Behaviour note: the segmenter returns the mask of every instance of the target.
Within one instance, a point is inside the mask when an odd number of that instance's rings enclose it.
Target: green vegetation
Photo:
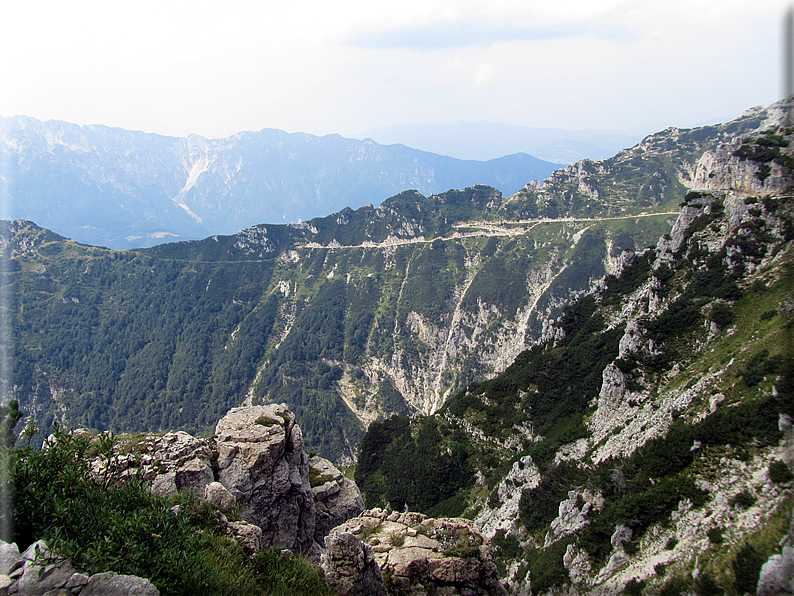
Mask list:
[[[95,477],[90,474],[86,457],[92,449],[100,456],[112,453],[113,440],[101,435],[95,445],[89,437],[56,430],[47,440],[45,449],[37,452],[29,448],[5,451],[4,457],[9,458],[14,498],[13,521],[14,541],[23,549],[36,540],[43,539],[57,552],[67,558],[78,568],[92,574],[109,570],[148,578],[164,594],[206,595],[293,594],[318,595],[330,594],[320,570],[301,558],[285,559],[278,550],[262,551],[252,557],[235,541],[224,534],[216,511],[204,501],[188,493],[169,499],[157,497],[147,491],[141,479],[136,477],[122,479],[111,473]]]
[[[445,441],[443,434],[447,430],[433,417],[423,417],[417,420],[417,428],[413,432],[408,418],[393,417],[385,421],[372,423],[362,441],[355,479],[365,498],[368,507],[382,506],[388,503],[396,510],[401,510],[407,505],[410,510],[424,512],[435,517],[459,516],[466,507],[465,499],[455,498],[459,490],[472,484],[473,478],[467,463],[467,454],[460,438]]]
[[[723,544],[723,534],[721,529],[717,528],[712,528],[707,532],[707,536],[713,544]]]
[[[747,592],[754,593],[758,582],[758,578],[765,559],[752,545],[747,544],[738,553],[732,564],[735,577],[734,589],[739,593],[743,593]]]
[[[745,490],[732,497],[729,501],[730,505],[739,509],[747,509],[753,506],[757,499],[751,494],[746,490]]]
[[[546,548],[521,549],[504,531],[493,538],[503,567],[507,561],[525,560],[516,577],[529,573],[534,593],[570,582],[561,559],[569,543],[583,549],[596,567],[605,564],[613,550],[611,538],[619,524],[631,528],[634,539],[623,547],[629,556],[636,556],[647,529],[670,524],[671,516],[681,506],[703,507],[711,497],[693,480],[707,462],[725,452],[747,463],[780,440],[779,414],[794,412],[794,360],[789,356],[790,317],[769,309],[783,302],[793,271],[784,267],[761,266],[761,262],[778,250],[779,229],[769,213],[784,221],[787,211],[775,202],[770,210],[762,198],[756,201],[758,211],[728,238],[728,248],[711,249],[699,236],[726,230],[725,205],[708,193],[689,193],[686,202],[703,210],[685,234],[687,240],[673,260],[652,269],[655,248],[635,258],[619,277],[607,277],[604,291],[584,297],[565,308],[555,327],[565,332],[552,343],[537,345],[519,355],[509,368],[491,380],[470,383],[430,418],[389,421],[400,433],[365,435],[361,457],[384,488],[407,476],[411,464],[403,461],[400,473],[381,464],[390,452],[409,459],[423,427],[439,429],[437,449],[423,454],[423,458],[446,455],[454,444],[468,469],[482,474],[483,485],[460,484],[457,501],[469,512],[500,506],[499,491],[513,484],[506,473],[529,455],[542,474],[538,485],[522,491],[519,507],[520,522],[536,542],[542,543],[561,503],[573,491],[598,495],[604,503],[589,509],[587,526]],[[559,460],[561,446],[574,454],[588,436],[586,422],[598,397],[605,366],[612,362],[624,373],[628,389],[640,394],[639,403],[629,401],[630,406],[657,409],[665,398],[663,390],[698,392],[688,406],[671,410],[666,434],[650,439],[629,455],[593,462],[597,449],[624,433],[631,422],[617,425],[581,458]],[[722,568],[754,570],[746,553],[740,557],[723,543],[722,529],[713,528],[708,534],[721,567],[710,567],[694,580],[676,567],[659,566],[653,593],[721,594],[733,587],[734,576],[717,571]],[[630,353],[617,361],[618,344],[625,330],[616,314],[627,308],[627,296],[652,278],[651,291],[664,302],[659,315],[640,304],[638,321],[661,354]],[[770,482],[787,483],[794,477],[784,462],[774,462],[769,469]],[[756,504],[755,492],[747,489],[730,500],[732,506],[743,510]],[[709,398],[720,393],[725,404],[708,410]],[[644,581],[628,584],[626,593],[642,593]],[[751,545],[768,557],[766,537]],[[669,538],[666,549],[676,550],[679,539]],[[709,320],[724,334],[711,335]],[[701,379],[707,374],[714,386],[704,387]],[[589,237],[594,247],[600,240],[595,232]],[[520,434],[519,428],[531,430],[530,436]]]
[[[786,483],[794,480],[794,476],[786,463],[777,459],[769,465],[769,477],[772,482],[777,483]]]
[[[521,548],[517,538],[512,534],[506,534],[505,530],[498,530],[491,541],[491,542],[496,549],[499,556],[509,559],[517,559],[522,555],[523,549]]]

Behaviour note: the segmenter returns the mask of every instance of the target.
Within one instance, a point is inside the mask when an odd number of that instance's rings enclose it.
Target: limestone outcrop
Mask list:
[[[326,581],[342,596],[388,596],[380,568],[375,558],[372,547],[356,538],[353,534],[339,531],[329,534],[325,541],[327,551],[323,558],[323,566],[326,576]]]
[[[757,596],[794,596],[794,516],[792,516],[789,531],[782,541],[782,553],[773,555],[766,561],[761,570],[757,587]]]
[[[217,473],[218,481],[234,496],[246,520],[260,526],[265,544],[306,553],[311,553],[315,530],[315,513],[314,496],[310,486],[308,457],[304,448],[301,430],[295,421],[295,416],[286,405],[275,405],[233,408],[216,425]]]
[[[341,471],[329,461],[318,456],[314,456],[309,459],[310,473],[310,481],[315,502],[316,513],[315,532],[315,541],[321,545],[325,536],[335,527],[364,511],[364,502],[358,486],[352,481],[344,476]]]
[[[101,573],[90,576],[76,571],[69,562],[51,551],[44,541],[37,541],[20,554],[16,544],[10,544],[0,541],[0,596],[15,594],[30,596],[58,595],[93,596],[120,594],[132,596],[159,596],[160,591],[145,578],[108,572]]]
[[[370,550],[391,596],[416,596],[427,594],[494,596],[508,594],[499,579],[492,548],[471,521],[458,518],[444,518],[434,519],[418,513],[398,513],[375,508],[347,521],[334,529],[325,540],[328,553],[321,559],[328,583],[345,594],[364,594],[358,588],[371,580],[372,574],[368,560]]]
[[[231,522],[219,511],[219,523],[248,550],[276,547],[319,557],[325,537],[332,528],[363,511],[364,505],[359,488],[328,460],[316,456],[309,459],[304,447],[301,430],[286,404],[233,408],[218,422],[214,437],[198,438],[183,432],[171,432],[160,435],[121,435],[111,456],[97,455],[91,463],[94,474],[99,477],[109,473],[122,478],[139,473],[157,495],[168,495],[187,490],[194,492],[226,513],[239,513],[243,521]]]
[[[211,467],[212,447],[208,439],[194,437],[186,432],[167,432],[162,435],[131,435],[122,437],[121,443],[110,461],[102,457],[95,458],[91,465],[96,476],[102,476],[106,471],[123,476],[141,473],[145,481],[149,482],[153,493],[164,496],[186,490],[194,490],[201,494],[207,485],[213,482],[213,472]]]

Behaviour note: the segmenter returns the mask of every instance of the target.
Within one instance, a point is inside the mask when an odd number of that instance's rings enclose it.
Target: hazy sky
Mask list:
[[[781,94],[781,27],[788,0],[553,0],[402,0],[398,2],[358,1],[215,1],[47,2],[29,0],[4,3],[0,32],[0,114],[103,124],[179,136],[195,133],[214,138],[268,127],[319,134],[337,132],[349,137],[378,126],[425,122],[501,122],[534,127],[611,128],[640,133],[734,117],[751,106],[774,103]]]

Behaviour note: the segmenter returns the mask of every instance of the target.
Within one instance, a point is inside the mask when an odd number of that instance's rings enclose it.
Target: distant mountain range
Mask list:
[[[20,116],[0,119],[0,218],[31,220],[76,241],[115,248],[146,247],[169,241],[196,239],[215,234],[230,234],[255,224],[294,222],[379,202],[405,189],[415,189],[426,195],[485,183],[511,196],[531,180],[543,180],[560,166],[520,153],[486,161],[466,161],[397,145],[383,146],[369,139],[361,141],[335,135],[317,136],[266,129],[213,140],[194,135],[185,138],[169,137],[95,125],[87,126]]]
[[[459,122],[455,123],[427,123],[389,126],[370,130],[360,134],[362,138],[370,138],[381,144],[399,143],[423,150],[463,159],[486,160],[512,153],[523,152],[554,163],[565,164],[573,163],[582,159],[606,159],[621,150],[632,146],[641,140],[642,135],[625,133],[617,130],[569,130],[554,128],[536,128],[519,126],[503,123],[485,123]]]
[[[54,419],[65,426],[134,431],[185,430],[196,432],[211,427],[230,408],[245,403],[287,403],[297,416],[307,445],[337,462],[352,461],[367,424],[393,414],[434,413],[468,384],[497,375],[545,335],[566,304],[598,287],[605,275],[616,273],[626,248],[638,252],[664,238],[690,191],[740,189],[747,197],[782,193],[776,185],[788,181],[774,161],[751,166],[750,159],[789,162],[789,137],[761,134],[782,119],[780,108],[752,111],[727,124],[692,130],[668,129],[605,161],[579,161],[508,197],[484,185],[427,196],[407,190],[373,207],[347,208],[329,216],[291,225],[259,224],[232,235],[213,235],[200,241],[166,243],[143,249],[115,251],[78,244],[25,220],[0,224],[0,251],[5,269],[0,272],[0,315],[9,317],[14,365],[0,372],[0,393],[18,398],[23,411],[34,414],[39,428],[48,428]],[[751,145],[740,144],[751,132],[762,137]],[[768,227],[785,225],[770,218]]]

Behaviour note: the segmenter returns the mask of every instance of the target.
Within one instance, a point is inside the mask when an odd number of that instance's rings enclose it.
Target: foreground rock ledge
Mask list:
[[[470,520],[455,518],[429,518],[423,514],[390,512],[376,508],[365,512],[334,528],[325,540],[327,552],[321,559],[327,582],[343,596],[362,596],[366,594],[386,594],[386,587],[390,596],[416,596],[433,594],[479,596],[506,596],[507,592],[499,580],[493,550]],[[383,588],[381,591],[378,576],[382,576]]]
[[[28,547],[21,555],[16,544],[10,544],[0,541],[0,595],[17,594],[28,596],[75,595],[85,596],[116,595],[139,596],[159,596],[160,592],[145,578],[108,572],[101,573],[90,576],[76,571],[68,561],[58,556],[50,550],[44,541],[39,540]]]
[[[99,457],[92,462],[93,473],[101,476],[108,464],[117,475],[141,474],[152,492],[164,496],[183,491],[193,491],[224,511],[239,511],[244,521],[226,523],[227,533],[234,536],[249,550],[273,547],[284,548],[310,556],[316,560],[322,550],[323,538],[335,526],[364,510],[359,488],[326,459],[315,457],[309,458],[304,447],[301,430],[291,410],[284,404],[233,408],[217,423],[215,437],[198,438],[181,431],[155,435],[122,435],[111,463]]]

